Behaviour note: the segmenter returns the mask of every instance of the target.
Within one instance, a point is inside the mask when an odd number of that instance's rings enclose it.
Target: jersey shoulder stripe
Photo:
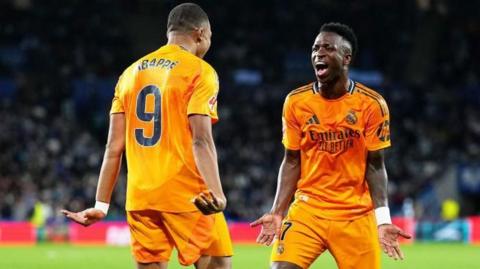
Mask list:
[[[386,106],[386,104],[382,96],[374,91],[358,83],[356,83],[356,87],[354,91],[371,98],[376,102],[377,102],[381,109],[382,116],[385,116],[387,113],[388,115],[388,109]]]
[[[358,83],[357,82],[356,86],[364,91],[369,93],[374,96],[375,96],[380,99],[383,99],[383,97],[377,92],[369,88],[362,84]]]
[[[306,85],[298,88],[292,91],[288,94],[288,97],[301,93],[309,91],[313,91],[313,85],[312,83],[307,85]]]

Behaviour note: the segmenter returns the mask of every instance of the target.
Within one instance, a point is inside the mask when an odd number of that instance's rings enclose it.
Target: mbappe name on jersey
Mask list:
[[[138,65],[138,70],[140,71],[151,68],[161,68],[171,70],[178,64],[178,61],[174,61],[167,59],[162,58],[156,59],[158,58],[154,58],[150,59],[145,59],[141,61]]]

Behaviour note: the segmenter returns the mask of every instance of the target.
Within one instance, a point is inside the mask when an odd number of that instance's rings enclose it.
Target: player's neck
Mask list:
[[[181,47],[183,49],[195,55],[196,55],[196,46],[191,37],[184,34],[180,34],[171,32],[168,35],[168,40],[167,44],[170,45],[177,45]]]
[[[349,80],[347,76],[340,76],[338,79],[327,83],[322,83],[318,81],[316,82],[318,87],[319,92],[321,96],[327,99],[335,99],[339,98],[348,92],[347,91],[347,90],[349,86]]]

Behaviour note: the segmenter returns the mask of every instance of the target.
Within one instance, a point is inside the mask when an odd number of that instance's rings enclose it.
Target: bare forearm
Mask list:
[[[218,166],[217,161],[217,156],[215,146],[212,140],[208,139],[195,139],[193,142],[193,152],[195,161],[198,169],[201,176],[204,180],[209,190],[216,196],[220,198],[224,198],[224,194],[221,185]]]
[[[388,193],[387,189],[388,181],[386,170],[383,159],[383,152],[380,157],[378,154],[373,154],[369,155],[369,160],[367,166],[366,180],[369,187],[370,192],[374,207],[375,208],[384,207],[388,206]]]
[[[117,180],[118,176],[121,166],[122,157],[122,153],[114,152],[108,148],[107,148],[105,152],[103,161],[100,173],[96,196],[96,200],[102,202],[109,203],[110,202],[112,193]]]
[[[284,215],[289,205],[293,195],[297,187],[297,183],[300,176],[300,160],[298,155],[294,157],[285,157],[281,165],[278,178],[277,187],[274,203],[271,210],[272,213],[277,214]]]

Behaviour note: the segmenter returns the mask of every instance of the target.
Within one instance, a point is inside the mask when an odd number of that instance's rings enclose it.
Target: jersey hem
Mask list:
[[[292,150],[300,150],[300,147],[295,147],[288,145],[284,143],[283,144],[285,148],[285,149]]]
[[[389,143],[387,144],[386,144],[374,147],[367,147],[367,150],[370,151],[374,151],[386,148],[391,147],[391,144]]]
[[[170,210],[154,208],[137,208],[133,209],[126,209],[124,210],[128,212],[143,211],[154,211],[170,213],[182,213],[197,212],[201,212],[198,210],[193,210],[195,209],[187,210]]]

